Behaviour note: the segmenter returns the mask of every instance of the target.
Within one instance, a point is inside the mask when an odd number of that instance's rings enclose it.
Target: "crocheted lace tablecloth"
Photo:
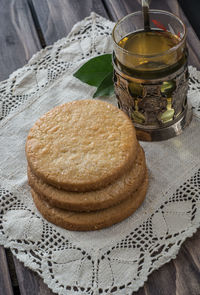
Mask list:
[[[145,151],[150,179],[149,189],[144,203],[133,215],[124,221],[107,229],[91,232],[73,232],[62,229],[46,221],[40,214],[34,206],[27,181],[26,170],[27,166],[24,147],[29,129],[40,116],[55,106],[68,101],[82,99],[91,98],[96,89],[81,82],[73,76],[74,72],[91,57],[102,54],[112,52],[112,43],[110,34],[114,24],[93,13],[89,17],[76,24],[68,36],[34,55],[27,65],[13,73],[8,79],[0,84],[0,115],[1,119],[0,139],[0,243],[6,247],[10,247],[15,256],[28,267],[37,272],[54,292],[70,295],[121,294],[130,294],[144,284],[149,274],[176,256],[181,245],[187,237],[192,236],[200,224],[200,120],[200,73],[192,67],[189,68],[190,74],[190,87],[188,96],[194,111],[193,119],[182,135],[166,141],[151,143],[141,143]],[[115,96],[103,99],[116,104]]]

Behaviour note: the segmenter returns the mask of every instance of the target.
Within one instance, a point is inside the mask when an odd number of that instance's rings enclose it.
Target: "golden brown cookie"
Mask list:
[[[39,195],[31,189],[32,196],[34,201],[37,208],[41,213],[48,221],[53,223],[59,226],[69,230],[80,231],[84,231],[95,230],[105,228],[121,221],[131,215],[142,203],[145,197],[148,185],[148,177],[146,171],[146,175],[144,181],[137,191],[132,194],[129,198],[119,204],[109,208],[91,212],[80,212],[70,211],[53,207],[47,202]]]
[[[44,197],[43,198],[50,204],[54,207],[75,211],[92,211],[101,209],[109,207],[119,203],[124,200],[137,189],[142,182],[144,178],[146,167],[145,160],[145,156],[143,151],[141,147],[140,147],[135,161],[132,168],[126,173],[119,178],[114,182],[103,188],[99,190],[87,192],[70,192],[63,190],[58,189],[44,182],[33,174],[30,168],[28,166],[28,177],[29,183],[33,190]]]
[[[132,123],[126,114],[111,104],[97,100],[78,100],[54,108],[40,118],[31,129],[28,135],[26,146],[26,152],[28,163],[33,173],[44,181],[57,187],[72,191],[87,191],[97,189],[104,187],[119,177],[124,173],[130,169],[136,157],[137,145],[136,133]]]

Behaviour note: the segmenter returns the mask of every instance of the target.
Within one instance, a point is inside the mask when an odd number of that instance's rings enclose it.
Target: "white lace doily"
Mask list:
[[[40,116],[56,105],[72,100],[91,98],[96,89],[81,82],[72,75],[86,60],[99,54],[112,52],[112,44],[110,34],[113,26],[111,22],[93,13],[89,17],[75,25],[69,36],[46,48],[35,55],[26,66],[13,73],[9,79],[0,84],[0,115],[2,119],[0,133],[0,243],[6,247],[10,247],[15,256],[28,267],[37,272],[54,292],[61,294],[93,295],[101,294],[128,295],[142,286],[150,273],[176,256],[179,249],[184,240],[195,232],[200,223],[200,120],[200,73],[190,66],[190,83],[189,98],[194,108],[194,114],[192,122],[180,136],[163,142],[147,143],[142,143],[145,151],[150,178],[150,184],[145,202],[137,212],[124,221],[107,229],[91,232],[73,232],[62,229],[44,220],[33,204],[27,182],[26,169],[27,165],[24,148],[27,134],[30,128]],[[114,97],[106,99],[111,102],[115,102]]]

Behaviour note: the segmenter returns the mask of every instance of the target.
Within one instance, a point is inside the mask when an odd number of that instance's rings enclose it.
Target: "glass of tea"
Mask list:
[[[188,53],[186,45],[186,30],[184,25],[178,17],[168,12],[159,10],[149,10],[150,29],[144,29],[144,22],[142,10],[128,15],[121,19],[115,26],[112,34],[114,46],[113,58],[115,91],[118,101],[119,108],[126,112],[133,122],[136,128],[138,139],[148,141],[155,141],[167,139],[175,136],[181,133],[191,120],[192,113],[187,101],[188,79],[189,78],[187,65]]]

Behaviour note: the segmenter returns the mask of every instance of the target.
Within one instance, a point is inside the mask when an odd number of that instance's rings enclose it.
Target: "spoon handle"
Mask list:
[[[143,0],[141,1],[142,3],[142,8],[144,20],[144,30],[146,31],[150,31],[150,26],[149,11],[149,6],[150,0]]]

